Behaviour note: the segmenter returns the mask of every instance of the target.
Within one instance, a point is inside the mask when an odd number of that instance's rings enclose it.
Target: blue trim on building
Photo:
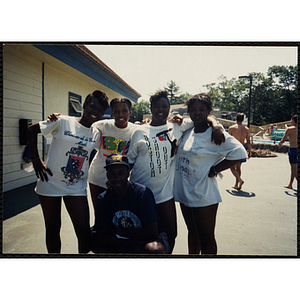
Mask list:
[[[95,80],[113,90],[128,98],[134,102],[137,103],[138,96],[130,88],[119,81],[113,76],[103,69],[97,64],[85,55],[78,49],[71,45],[51,45],[44,44],[40,45],[32,45],[72,67],[77,70]]]

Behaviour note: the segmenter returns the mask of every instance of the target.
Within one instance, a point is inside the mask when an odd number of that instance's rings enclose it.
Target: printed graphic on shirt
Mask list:
[[[84,174],[82,170],[83,165],[85,160],[88,160],[88,151],[84,150],[80,145],[77,149],[77,147],[72,147],[66,154],[66,156],[69,156],[67,161],[67,165],[61,168],[62,173],[63,171],[64,178],[67,180],[62,180],[62,182],[65,182],[67,186],[70,186],[76,184]]]
[[[191,173],[188,167],[190,163],[189,159],[185,157],[181,156],[180,158],[179,156],[176,166],[176,170],[182,177],[189,178],[191,177]],[[195,170],[192,171],[195,172]]]
[[[106,157],[110,155],[110,154],[117,153],[122,155],[126,155],[127,154],[130,142],[123,139],[116,139],[115,137],[109,136],[102,136],[102,149],[108,152],[107,154],[102,154]]]
[[[156,134],[156,137],[158,137],[160,141],[168,140],[171,144],[171,158],[173,157],[177,148],[177,139],[174,139],[173,142],[169,132],[173,130],[173,128],[169,128],[168,130],[163,131]]]
[[[117,211],[114,216],[112,221],[114,225],[117,229],[122,228],[142,228],[142,225],[139,219],[135,214],[128,210],[119,210],[121,211]]]
[[[150,163],[151,177],[155,177],[157,175],[162,173],[162,169],[166,170],[168,169],[169,161],[175,154],[175,151],[177,147],[176,143],[177,141],[176,139],[172,140],[171,135],[170,137],[169,131],[173,130],[171,127],[170,129],[158,133],[152,137],[152,142],[146,134],[144,134],[144,138],[148,149],[149,161]],[[168,150],[169,146],[165,142],[170,143],[171,147],[171,156]]]
[[[82,146],[87,146],[88,142],[92,143],[96,143],[96,141],[92,139],[94,138],[83,136],[81,136],[81,137],[74,134],[70,131],[69,130],[65,130],[64,133],[64,135],[72,137],[76,139],[78,139],[78,143],[75,143]]]

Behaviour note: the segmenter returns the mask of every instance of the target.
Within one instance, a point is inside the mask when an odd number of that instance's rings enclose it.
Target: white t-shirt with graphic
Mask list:
[[[126,155],[128,150],[132,134],[137,127],[142,125],[135,125],[129,122],[127,128],[118,128],[115,124],[115,119],[109,120],[102,120],[94,123],[93,126],[100,130],[102,135],[101,140],[100,148],[97,152],[90,166],[88,177],[88,182],[101,187],[107,188],[106,184],[107,180],[106,174],[106,170],[104,169],[106,157],[113,153],[117,153],[122,155]]]
[[[35,190],[37,194],[47,196],[83,196],[87,195],[86,186],[87,188],[87,179],[89,164],[89,159],[91,151],[95,148],[99,147],[101,132],[94,127],[88,128],[80,124],[74,117],[64,116],[59,116],[57,122],[51,122],[43,121],[39,122],[41,133],[44,135],[52,134],[52,140],[46,162],[47,167],[52,171],[53,176],[48,175],[49,180],[48,182],[38,179],[37,185]]]
[[[127,156],[130,162],[135,164],[131,172],[130,180],[146,186],[152,190],[157,204],[165,202],[173,198],[173,192],[174,170],[175,166],[173,162],[175,158],[175,151],[178,140],[180,139],[184,131],[185,131],[193,126],[193,122],[189,119],[184,119],[183,123],[180,127],[177,123],[169,123],[159,126],[152,126],[148,124],[140,126],[133,134]]]
[[[240,142],[226,132],[224,132],[225,138],[225,142],[220,145],[217,145],[211,141],[212,128],[208,128],[204,133],[195,133],[193,129],[190,130],[185,133],[179,145],[176,160],[174,191],[174,197],[175,201],[180,202],[189,207],[203,207],[222,202],[221,194],[220,194],[216,177],[210,178],[208,175],[211,167],[216,165],[224,159],[231,160],[241,160],[247,158],[247,153]]]

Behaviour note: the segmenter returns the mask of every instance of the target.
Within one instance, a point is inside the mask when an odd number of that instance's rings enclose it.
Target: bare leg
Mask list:
[[[298,180],[297,177],[297,164],[291,164],[291,172],[290,181],[288,185],[283,187],[291,189],[293,188],[292,185],[295,177],[296,180]]]
[[[99,195],[105,191],[106,189],[102,187],[89,183],[89,185],[91,196],[92,201],[94,209],[94,211],[95,211],[97,199]]]
[[[172,253],[175,243],[175,239],[177,235],[177,229],[176,210],[174,200],[174,198],[163,203],[157,205],[158,212],[163,231],[167,234],[170,248],[170,254]]]
[[[244,183],[244,182],[241,178],[241,167],[242,163],[238,163],[236,166],[236,169],[238,173],[239,177],[239,183],[238,190],[240,190],[242,186]]]
[[[48,253],[61,253],[61,241],[60,237],[61,219],[61,197],[54,197],[40,196],[39,194],[39,198],[41,205],[44,217],[46,232],[46,244]]]
[[[231,171],[234,176],[235,176],[236,180],[235,184],[232,188],[239,190],[240,190],[242,186],[244,183],[245,182],[241,179],[240,175],[241,177],[241,163],[239,163],[234,166],[230,168]]]
[[[218,206],[218,204],[214,204],[206,207],[201,207],[193,208],[193,214],[194,222],[198,232],[199,238],[201,242],[201,254],[217,254],[217,246],[214,233],[215,227],[216,217]]]
[[[297,165],[298,164],[292,164],[292,171],[294,175],[294,177],[297,181],[298,180]]]
[[[188,230],[188,248],[189,254],[200,254],[201,246],[198,233],[194,223],[193,216],[192,208],[190,208],[181,203],[180,205],[183,216]]]
[[[78,253],[88,253],[91,249],[91,234],[89,220],[89,211],[87,197],[85,196],[69,196],[64,198],[64,202],[67,210],[71,218],[75,231],[78,241]]]
[[[235,166],[231,167],[230,169],[236,180],[235,183],[235,185],[231,188],[238,189],[239,177],[239,175],[235,167]]]

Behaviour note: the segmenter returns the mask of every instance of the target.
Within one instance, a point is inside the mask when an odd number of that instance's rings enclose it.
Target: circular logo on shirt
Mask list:
[[[116,228],[142,228],[142,225],[139,219],[135,214],[128,210],[119,210],[121,211],[117,211],[114,216],[112,221]]]

